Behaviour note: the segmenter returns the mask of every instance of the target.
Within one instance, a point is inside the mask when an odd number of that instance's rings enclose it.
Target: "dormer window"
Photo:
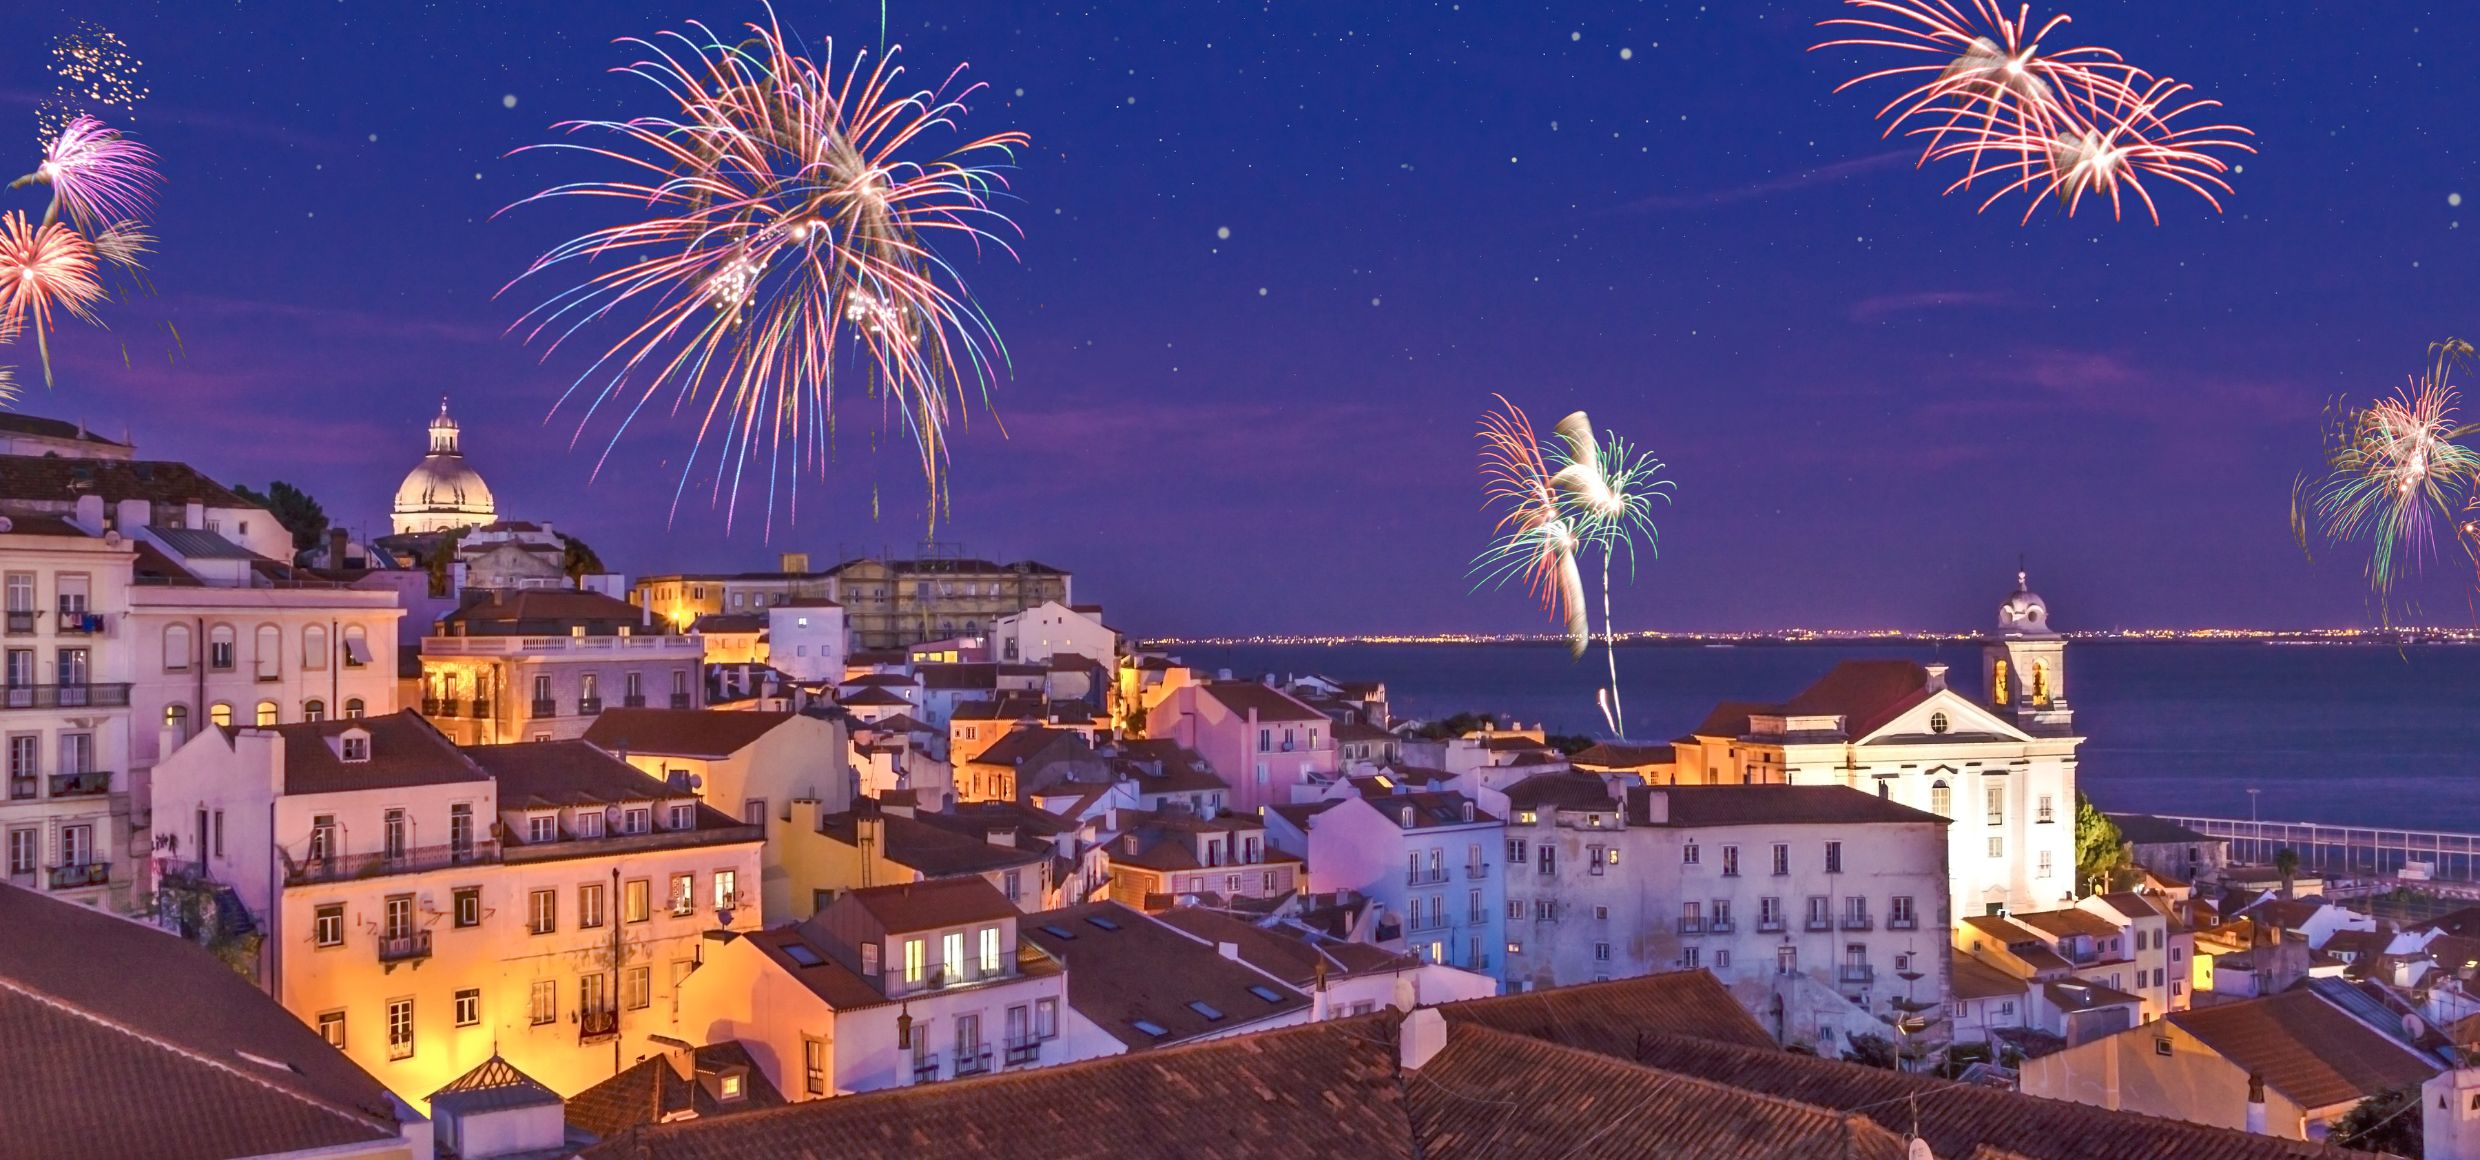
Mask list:
[[[342,761],[352,763],[369,762],[371,753],[370,736],[365,730],[350,729],[339,736],[339,754]]]
[[[528,841],[534,843],[554,842],[557,838],[557,817],[553,814],[537,814],[528,817]]]
[[[737,1070],[718,1075],[718,1098],[726,1102],[736,1102],[745,1098],[745,1075]]]
[[[604,836],[605,816],[601,811],[586,809],[578,812],[576,816],[576,828],[577,836],[582,839],[598,839]]]
[[[696,805],[687,803],[676,803],[668,806],[668,828],[674,830],[686,830],[694,828]]]

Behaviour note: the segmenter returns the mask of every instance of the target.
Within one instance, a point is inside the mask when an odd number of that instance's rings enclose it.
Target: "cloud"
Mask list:
[[[1916,156],[1910,151],[1889,151],[1841,161],[1798,173],[1766,179],[1742,186],[1699,193],[1655,195],[1624,204],[1619,209],[1639,211],[1708,208],[1763,198],[1775,194],[1833,182],[1855,175],[1893,167]]]
[[[1847,311],[1850,321],[1863,322],[1891,316],[1916,314],[1938,309],[2004,305],[2011,299],[2003,292],[1985,291],[1920,291],[1916,292],[1870,296],[1856,303]]]

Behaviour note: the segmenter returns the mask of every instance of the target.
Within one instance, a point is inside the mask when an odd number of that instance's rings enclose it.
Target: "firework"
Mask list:
[[[11,190],[33,184],[49,184],[54,197],[45,217],[46,224],[57,219],[64,208],[79,230],[92,233],[99,223],[124,221],[139,217],[151,206],[154,188],[159,181],[153,152],[92,117],[80,116],[72,120],[49,145],[40,167],[10,183]]]
[[[2313,486],[2313,520],[2325,540],[2336,543],[2366,541],[2370,553],[2365,575],[2383,605],[2406,570],[2415,570],[2435,552],[2434,537],[2440,523],[2451,523],[2471,506],[2475,483],[2480,483],[2480,454],[2459,441],[2473,431],[2456,420],[2458,393],[2449,382],[2447,354],[2441,353],[2432,370],[2369,406],[2341,410],[2328,425],[2323,479]],[[2301,499],[2294,499],[2294,523],[2304,540],[2310,518]],[[2312,488],[2303,480],[2297,494],[2304,497]]]
[[[138,79],[143,64],[116,34],[96,22],[85,22],[72,32],[56,39],[52,51],[56,87],[53,95],[38,104],[38,141],[48,147],[77,116],[105,108],[132,110],[150,94]]]
[[[2070,217],[2088,194],[2108,196],[2115,216],[2123,213],[2122,194],[2136,196],[2157,225],[2160,211],[2143,179],[2154,178],[2191,189],[2219,213],[2232,165],[2210,150],[2253,151],[2237,138],[2250,132],[2236,125],[2174,126],[2173,120],[2219,103],[2183,97],[2192,86],[2147,74],[2108,49],[2085,45],[2047,51],[2043,42],[2071,20],[2062,13],[2036,25],[2026,3],[2011,16],[1994,0],[1845,0],[1862,14],[1826,20],[1821,25],[1850,31],[1814,47],[1884,48],[1928,54],[1931,61],[1869,71],[1838,86],[1836,91],[1890,77],[1912,85],[1878,111],[1888,134],[1922,139],[1920,164],[1961,158],[1965,171],[1945,189],[1948,194],[1992,178],[2002,187],[1980,204],[1983,211],[2010,193],[2032,191],[2025,221],[2051,194]]]
[[[1499,395],[1499,408],[1484,416],[1479,433],[1486,504],[1502,508],[1492,545],[1474,565],[1488,583],[1501,583],[1520,574],[1553,618],[1561,620],[1573,655],[1581,656],[1590,635],[1581,575],[1576,556],[1580,540],[1560,500],[1551,469],[1525,412]]]
[[[1000,234],[1015,227],[990,204],[1005,185],[996,167],[1028,140],[1015,131],[981,137],[932,154],[933,136],[953,133],[978,85],[960,85],[961,67],[932,89],[904,89],[892,55],[855,54],[838,73],[831,43],[816,61],[792,49],[772,13],[730,42],[697,23],[653,41],[626,39],[649,57],[622,69],[659,87],[667,105],[660,113],[623,121],[579,120],[559,128],[608,140],[532,147],[580,152],[627,169],[621,177],[554,186],[518,204],[579,197],[628,207],[629,220],[591,230],[542,254],[516,281],[577,269],[579,280],[528,312],[518,325],[550,350],[606,319],[622,330],[560,400],[582,404],[579,434],[606,408],[619,413],[604,460],[643,408],[667,397],[672,411],[701,413],[681,489],[709,449],[715,452],[715,497],[731,515],[752,465],[765,471],[770,529],[777,485],[789,480],[795,505],[802,468],[822,464],[837,411],[839,364],[849,362],[884,421],[894,414],[916,447],[936,520],[950,425],[970,389],[986,397],[1006,359],[994,327],[933,239],[1013,253]]]
[[[21,212],[0,213],[0,330],[13,334],[21,327],[31,327],[37,342],[47,386],[52,383],[47,337],[57,311],[90,323],[97,321],[92,309],[103,297],[91,243],[65,223],[33,224]]]
[[[149,252],[157,239],[136,221],[120,221],[97,232],[90,243],[97,262],[112,265],[133,273],[144,270],[143,256]]]
[[[1655,550],[1657,532],[1651,520],[1651,506],[1656,499],[1667,502],[1672,484],[1658,475],[1664,465],[1652,456],[1638,452],[1613,432],[1598,441],[1585,411],[1569,414],[1555,429],[1565,450],[1551,480],[1561,491],[1579,542],[1598,550],[1600,561],[1604,644],[1610,682],[1601,706],[1613,735],[1624,740],[1626,735],[1615,660],[1615,635],[1610,604],[1610,562],[1624,548],[1632,570],[1640,536],[1647,550]]]

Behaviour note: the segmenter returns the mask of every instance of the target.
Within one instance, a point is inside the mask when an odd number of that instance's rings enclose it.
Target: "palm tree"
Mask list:
[[[2275,854],[2273,864],[2282,879],[2282,895],[2287,900],[2293,896],[2294,879],[2300,863],[2299,855],[2292,848],[2284,847]]]

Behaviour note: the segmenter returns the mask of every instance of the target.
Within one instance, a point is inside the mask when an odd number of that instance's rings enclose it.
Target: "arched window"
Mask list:
[[[1994,704],[2002,706],[2009,703],[2009,667],[2007,661],[1999,660],[1993,664],[1993,677],[1992,700]]]
[[[1930,812],[1943,817],[1952,817],[1951,798],[1951,789],[1944,780],[1933,782],[1930,791]]]
[[[172,704],[165,707],[163,719],[164,727],[172,732],[175,745],[186,740],[189,736],[189,708],[182,704]]]
[[[367,667],[371,660],[365,630],[361,625],[346,625],[342,631],[342,644],[345,668]]]
[[[209,718],[212,725],[220,727],[230,727],[233,722],[233,712],[230,704],[218,702],[211,706],[209,713]]]
[[[311,723],[317,723],[326,720],[327,713],[325,701],[318,699],[305,700],[303,711],[303,721]]]
[[[263,624],[255,630],[253,658],[256,674],[260,679],[272,679],[281,675],[281,630],[273,624]]]
[[[231,625],[217,624],[208,628],[208,650],[207,661],[209,669],[215,671],[232,671],[236,666],[236,631]]]
[[[172,672],[187,671],[191,665],[192,637],[191,630],[187,625],[173,624],[166,627],[164,634],[164,670]]]
[[[302,638],[303,648],[303,667],[308,670],[323,670],[328,667],[329,659],[328,638],[326,629],[322,626],[312,625],[303,630]]]
[[[279,706],[273,701],[260,701],[256,708],[256,724],[260,726],[271,726],[279,723],[280,715]]]
[[[364,700],[360,698],[348,698],[344,704],[344,718],[348,720],[358,720],[366,717],[366,708]]]
[[[2031,703],[2037,707],[2045,707],[2049,701],[2049,696],[2045,662],[2035,661],[2032,666]]]

